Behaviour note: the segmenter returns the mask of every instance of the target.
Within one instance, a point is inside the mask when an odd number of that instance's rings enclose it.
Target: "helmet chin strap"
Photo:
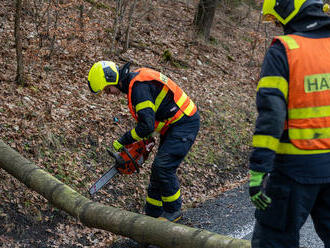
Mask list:
[[[130,64],[132,63],[128,62],[126,64],[122,66],[119,70],[120,77],[120,81],[121,81],[125,80],[130,71]]]
[[[118,84],[117,85],[113,85],[121,91],[123,91],[123,87],[122,84],[123,86],[122,81],[118,81]]]
[[[119,69],[119,81],[116,87],[123,92],[126,93],[127,89],[125,88],[127,88],[125,84],[126,84],[126,80],[130,72],[130,62],[129,62],[125,64]]]

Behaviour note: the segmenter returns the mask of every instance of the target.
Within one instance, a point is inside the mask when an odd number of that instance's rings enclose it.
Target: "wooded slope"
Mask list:
[[[194,36],[193,19],[197,1],[162,0],[158,1],[139,1],[134,12],[130,36],[130,48],[123,54],[112,53],[115,11],[115,1],[91,1],[73,0],[68,2],[52,1],[50,6],[45,2],[34,1],[30,4],[24,3],[22,24],[24,60],[28,86],[23,88],[14,83],[16,72],[14,36],[14,4],[10,1],[1,1],[0,7],[1,30],[0,35],[0,89],[0,127],[1,139],[24,156],[88,198],[87,191],[92,182],[104,172],[113,161],[104,150],[128,128],[132,127],[134,123],[127,109],[125,98],[100,97],[90,94],[87,84],[88,70],[95,61],[110,59],[120,64],[129,61],[133,62],[132,69],[142,66],[150,67],[160,71],[177,82],[198,105],[202,119],[201,131],[192,150],[178,171],[182,186],[184,208],[192,207],[246,180],[248,156],[255,117],[254,97],[256,85],[268,33],[264,33],[264,26],[258,26],[259,12],[240,1],[222,1],[217,10],[210,42],[206,42]],[[48,205],[44,199],[29,190],[6,173],[0,169],[0,241],[16,245],[41,243],[49,246],[70,245],[79,247],[87,245],[107,246],[117,237],[94,229],[86,228],[65,214]],[[94,200],[107,205],[141,213],[148,183],[150,166],[150,161],[138,175],[116,177],[112,183],[98,194]],[[123,33],[115,50],[122,49]]]

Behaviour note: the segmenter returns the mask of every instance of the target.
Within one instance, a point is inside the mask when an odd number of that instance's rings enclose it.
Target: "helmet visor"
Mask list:
[[[115,85],[116,84],[118,83],[117,76],[118,78],[118,73],[114,72],[114,70],[109,66],[105,67],[103,67],[103,70],[106,81],[107,82]]]

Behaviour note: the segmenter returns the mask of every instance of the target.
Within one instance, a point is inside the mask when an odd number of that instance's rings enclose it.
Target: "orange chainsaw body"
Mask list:
[[[125,149],[116,154],[116,157],[120,157],[120,162],[117,160],[118,165],[117,170],[122,174],[131,174],[135,172],[137,170],[139,173],[139,166],[140,168],[146,159],[147,159],[155,144],[155,142],[153,138],[146,140],[141,140],[137,142],[125,146]]]

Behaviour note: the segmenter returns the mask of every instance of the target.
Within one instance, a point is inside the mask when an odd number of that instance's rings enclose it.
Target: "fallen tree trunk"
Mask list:
[[[86,226],[106,230],[116,234],[128,237],[142,244],[151,244],[166,248],[245,248],[250,247],[250,241],[235,239],[200,229],[193,228],[182,225],[164,221],[160,221],[154,218],[115,208],[96,203],[81,195],[46,172],[22,156],[0,140],[0,167],[15,177],[31,189],[42,195],[58,208],[77,218]]]

